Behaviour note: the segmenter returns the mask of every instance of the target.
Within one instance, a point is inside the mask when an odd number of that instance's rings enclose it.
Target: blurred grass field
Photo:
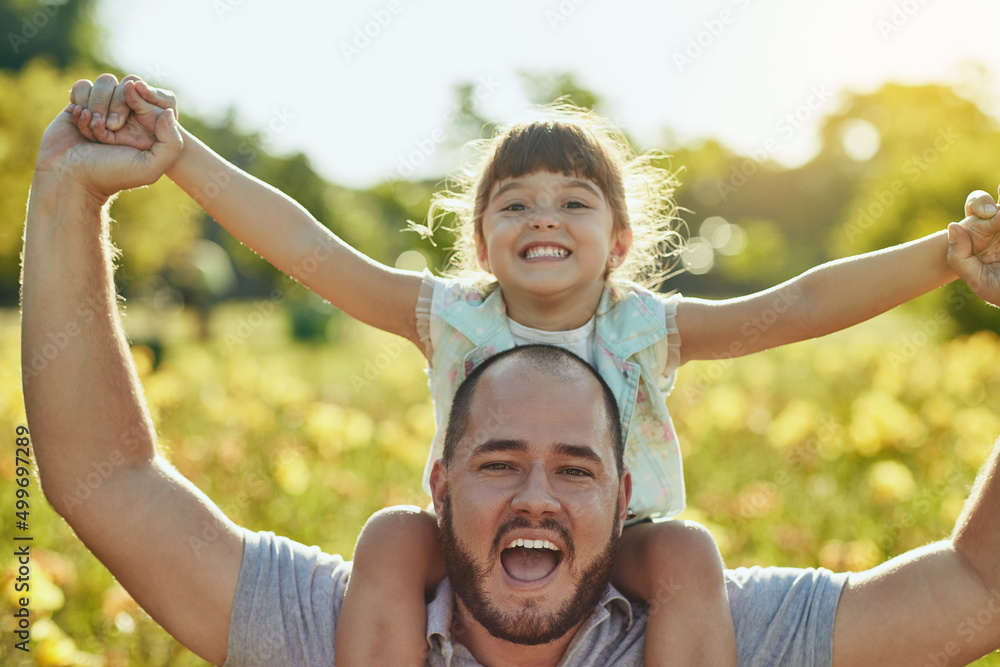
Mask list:
[[[729,565],[823,566],[838,570],[859,570],[948,534],[978,468],[1000,430],[1000,339],[987,332],[934,343],[925,321],[890,316],[834,336],[733,361],[704,362],[685,366],[669,403],[685,452],[689,507],[685,516],[710,526]],[[426,504],[419,482],[434,423],[421,354],[404,342],[356,323],[335,320],[335,342],[318,345],[292,342],[281,307],[265,310],[254,304],[225,306],[214,313],[210,341],[194,341],[195,325],[181,314],[165,319],[131,311],[126,321],[136,343],[133,349],[165,453],[238,524],[257,530],[271,530],[335,553],[350,554],[359,529],[372,511],[389,504]],[[35,482],[30,489],[32,653],[16,651],[11,627],[1,627],[0,665],[204,665],[143,614],[46,504]],[[0,311],[0,431],[10,444],[0,462],[0,497],[5,498],[4,605],[15,605],[16,560],[11,559],[15,484],[14,431],[25,422],[20,390],[17,312]],[[974,664],[1000,665],[995,654]],[[968,636],[956,630],[956,643]]]

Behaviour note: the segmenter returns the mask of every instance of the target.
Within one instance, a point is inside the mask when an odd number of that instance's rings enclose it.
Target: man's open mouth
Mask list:
[[[548,540],[535,540],[518,538],[511,541],[500,555],[501,564],[509,577],[516,581],[528,583],[540,580],[553,572],[561,562],[563,557],[562,551]]]

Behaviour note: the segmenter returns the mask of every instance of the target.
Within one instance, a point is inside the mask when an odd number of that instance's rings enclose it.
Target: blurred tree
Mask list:
[[[4,26],[3,40],[6,48],[0,49],[0,69],[19,70],[37,56],[44,55],[54,61],[59,67],[64,68],[72,64],[91,63],[95,61],[95,48],[100,42],[100,32],[93,18],[94,0],[0,0],[0,26]]]
[[[7,195],[0,198],[0,304],[9,305],[17,304],[17,286],[20,251],[26,200],[30,185],[39,143],[42,134],[56,112],[68,102],[67,92],[77,77],[56,68],[46,59],[40,57],[17,72],[0,70],[0,187]]]
[[[950,87],[938,85],[910,86],[889,83],[873,93],[849,95],[843,112],[829,118],[823,128],[823,148],[817,160],[842,164],[856,184],[828,236],[830,246],[840,255],[853,254],[907,241],[944,228],[948,222],[962,220],[964,199],[974,189],[992,190],[999,178],[993,161],[1000,144],[997,122]],[[962,284],[954,284],[932,301],[932,307],[946,309],[964,329],[992,328],[1000,331],[1000,313],[969,297]]]
[[[552,73],[540,73],[523,71],[519,73],[522,86],[530,102],[537,104],[545,104],[562,99],[577,106],[602,112],[603,99],[596,93],[580,84],[575,73],[570,72]]]
[[[989,185],[994,152],[1000,145],[997,122],[949,87],[936,85],[914,86],[887,84],[874,93],[848,96],[844,111],[827,119],[822,130],[823,147],[818,160],[845,165],[857,186],[829,240],[839,253],[850,253],[871,250],[912,239],[943,228],[946,222],[963,218],[962,205],[969,191]]]

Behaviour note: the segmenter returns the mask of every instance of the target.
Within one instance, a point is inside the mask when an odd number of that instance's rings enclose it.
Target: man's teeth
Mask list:
[[[510,548],[521,547],[531,549],[546,549],[554,551],[559,551],[559,548],[547,540],[534,540],[518,538],[513,540],[506,548]]]
[[[567,257],[569,253],[568,249],[550,246],[536,246],[530,248],[524,252],[525,259],[530,259],[538,257]]]

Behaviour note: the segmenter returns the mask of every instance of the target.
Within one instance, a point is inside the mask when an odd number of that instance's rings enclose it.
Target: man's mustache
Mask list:
[[[512,531],[523,529],[539,529],[553,531],[559,534],[564,545],[564,555],[567,560],[571,560],[575,552],[573,540],[568,530],[556,519],[549,517],[536,522],[531,521],[521,516],[512,516],[505,520],[498,529],[490,551],[491,560],[495,560],[508,542],[506,538]]]

